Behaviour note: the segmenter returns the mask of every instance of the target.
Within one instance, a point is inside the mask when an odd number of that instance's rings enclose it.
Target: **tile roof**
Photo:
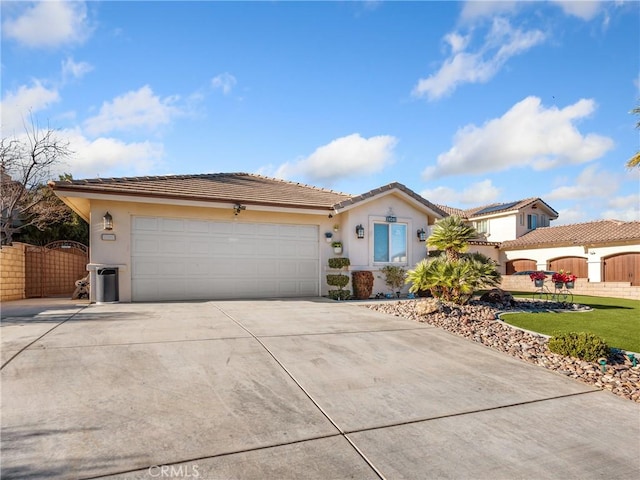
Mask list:
[[[599,221],[538,228],[514,240],[502,242],[502,249],[513,249],[552,246],[591,245],[640,241],[640,221],[626,222],[614,220],[597,220]]]
[[[351,195],[298,183],[247,173],[218,173],[216,174],[157,176],[121,178],[105,178],[78,180],[68,180],[49,182],[51,188],[63,195],[67,192],[76,192],[139,197],[164,198],[199,201],[234,203],[295,208],[304,208],[332,210],[334,205],[352,197]]]
[[[509,211],[522,209],[537,202],[542,203],[557,219],[558,213],[554,209],[541,199],[537,197],[528,198],[511,202],[499,203],[494,203],[468,209],[465,210],[442,205],[438,205],[439,207],[450,215],[456,215],[466,219],[478,218],[487,215],[494,215]]]
[[[433,211],[435,213],[444,217],[448,214],[438,206],[437,206],[416,193],[402,184],[394,182],[389,184],[382,186],[365,193],[345,199],[334,206],[337,211],[365,200],[379,195],[390,190],[397,189],[401,191]]]

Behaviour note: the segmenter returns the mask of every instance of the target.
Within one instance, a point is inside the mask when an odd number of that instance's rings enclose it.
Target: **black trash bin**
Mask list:
[[[101,268],[97,269],[96,282],[96,303],[111,303],[119,301],[118,280],[118,268]]]

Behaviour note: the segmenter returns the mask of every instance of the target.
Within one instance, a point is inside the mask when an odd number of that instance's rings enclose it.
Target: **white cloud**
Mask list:
[[[87,132],[94,135],[102,134],[107,132],[134,129],[153,129],[170,123],[172,117],[181,113],[179,109],[173,105],[177,99],[176,97],[168,97],[163,99],[155,95],[148,85],[136,91],[131,91],[121,96],[117,97],[111,102],[104,102],[98,115],[87,120],[84,125]]]
[[[606,198],[611,196],[611,194],[618,190],[620,182],[618,176],[609,172],[599,170],[597,165],[591,165],[583,169],[583,170],[577,177],[574,185],[564,186],[559,187],[544,195],[544,198],[550,200],[571,200],[592,199],[596,197]]]
[[[293,163],[285,163],[278,168],[275,177],[288,178],[299,175],[306,177],[310,181],[329,185],[340,179],[377,173],[393,162],[393,150],[398,141],[395,137],[384,135],[365,138],[356,133],[336,139],[326,145],[319,147],[309,156]]]
[[[501,191],[502,190],[493,185],[491,179],[486,180],[473,184],[461,191],[457,191],[449,187],[440,186],[433,189],[427,189],[422,191],[419,195],[434,203],[452,206],[461,204],[466,205],[480,205],[497,201]]]
[[[537,170],[547,169],[566,164],[579,164],[597,159],[613,147],[613,139],[595,134],[581,134],[573,124],[589,115],[596,109],[594,100],[583,99],[562,109],[555,107],[545,108],[538,97],[528,97],[515,105],[501,117],[487,122],[480,128],[470,124],[457,131],[454,137],[454,144],[450,150],[438,156],[437,165],[426,168],[423,173],[425,180],[451,175],[500,171],[518,167],[531,167]]]
[[[237,81],[235,77],[227,72],[218,75],[211,80],[212,87],[216,89],[220,89],[226,95],[230,93],[233,88],[237,83]]]
[[[587,222],[595,219],[593,210],[586,210],[579,204],[574,204],[570,208],[558,210],[558,219],[554,220],[551,225],[554,226],[564,225]]]
[[[84,62],[75,62],[72,58],[68,58],[62,62],[62,75],[65,80],[69,78],[78,79],[82,77],[89,72],[93,70],[93,66],[88,63]]]
[[[87,9],[84,2],[53,1],[44,1],[35,3],[30,3],[22,10],[18,16],[6,19],[2,24],[3,36],[14,40],[31,48],[44,47],[57,47],[65,44],[78,43],[84,41],[90,32],[87,15]]]
[[[29,116],[47,108],[52,104],[58,102],[60,98],[58,91],[54,89],[50,89],[44,86],[38,81],[34,81],[31,86],[20,86],[17,91],[7,93],[3,99],[0,105],[3,136],[22,133],[25,125],[30,123]]]
[[[640,221],[640,195],[636,194],[611,198],[607,203],[607,208],[603,213],[603,218],[614,219],[626,221]]]
[[[520,2],[503,0],[504,1],[468,1],[464,3],[460,16],[462,21],[475,21],[484,18],[490,18],[502,14],[514,12]]]
[[[590,20],[597,16],[600,12],[602,6],[600,2],[591,0],[591,1],[561,0],[550,0],[560,7],[565,14],[577,17],[586,21]]]
[[[65,130],[60,132],[59,136],[67,139],[74,154],[63,164],[58,166],[60,173],[66,172],[70,173],[76,178],[82,178],[103,176],[116,176],[141,175],[148,174],[158,167],[164,155],[164,149],[162,144],[147,141],[127,143],[115,138],[102,137],[95,139],[88,139],[79,130]]]
[[[468,45],[469,39],[454,32],[446,35],[444,40],[451,46],[451,54],[436,73],[419,80],[413,91],[414,95],[418,97],[426,97],[430,100],[435,100],[451,93],[461,84],[470,83],[484,83],[493,78],[506,62],[512,57],[522,53],[543,42],[547,36],[539,30],[524,31],[512,28],[508,20],[504,18],[495,18],[489,31],[484,40],[484,44],[475,52],[469,52],[464,50]]]

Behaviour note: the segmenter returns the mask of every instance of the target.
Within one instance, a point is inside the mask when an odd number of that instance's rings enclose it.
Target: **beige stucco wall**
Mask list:
[[[26,244],[16,242],[11,246],[2,246],[0,249],[0,301],[18,300],[25,298],[25,252]]]
[[[397,223],[407,223],[407,241],[408,245],[407,262],[400,264],[405,270],[413,268],[415,264],[426,256],[426,242],[419,242],[416,231],[421,228],[425,230],[428,236],[436,220],[435,216],[426,214],[425,210],[408,201],[403,196],[393,193],[389,194],[361,204],[357,207],[338,215],[342,224],[341,239],[345,245],[344,255],[349,257],[351,264],[350,271],[359,270],[365,270],[372,271],[374,275],[374,294],[379,292],[388,293],[388,288],[384,282],[384,278],[380,270],[386,264],[373,262],[373,228],[374,222],[384,222],[390,210],[397,218]],[[361,223],[365,229],[365,239],[356,239],[355,227]],[[402,289],[403,294],[408,291],[408,285]]]
[[[512,240],[516,238],[516,228],[518,220],[516,215],[513,214],[501,217],[493,218],[489,220],[489,230],[487,240],[494,242],[501,242],[507,240]]]
[[[327,259],[334,256],[345,256],[350,258],[351,264],[350,270],[373,270],[376,281],[374,292],[387,292],[379,270],[383,265],[374,264],[372,257],[373,245],[373,222],[385,218],[391,208],[398,221],[407,223],[408,247],[408,258],[403,267],[410,268],[427,254],[425,242],[418,242],[416,231],[423,227],[428,234],[437,217],[427,215],[421,207],[406,199],[403,195],[391,193],[363,202],[357,207],[335,214],[329,219],[329,214],[267,211],[249,206],[236,217],[230,206],[218,207],[122,202],[92,200],[90,224],[91,257],[90,262],[91,280],[95,283],[95,269],[101,266],[117,266],[119,270],[119,299],[123,302],[131,302],[131,234],[132,216],[158,216],[231,222],[317,225],[319,229],[321,295],[327,295],[326,275],[328,268]],[[330,242],[325,242],[325,232],[332,232],[332,241],[343,241],[343,254],[335,255]],[[113,216],[113,230],[104,232],[102,218],[107,211]],[[357,239],[354,228],[361,223],[365,228],[365,239]],[[115,240],[103,240],[103,234],[115,234]],[[334,231],[334,224],[339,224],[338,232]],[[96,294],[92,289],[93,302]]]

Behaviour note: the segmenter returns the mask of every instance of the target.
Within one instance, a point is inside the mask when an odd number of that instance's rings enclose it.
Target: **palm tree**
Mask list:
[[[626,166],[629,168],[640,167],[640,151],[639,151],[627,162]],[[640,106],[634,108],[631,113],[636,115],[640,115]],[[640,121],[638,121],[636,125],[636,129],[640,129]]]
[[[473,227],[466,224],[460,216],[449,216],[437,221],[432,233],[427,242],[427,244],[445,252],[446,256],[449,261],[455,261],[459,259],[466,248],[469,241],[477,236],[477,231]]]

